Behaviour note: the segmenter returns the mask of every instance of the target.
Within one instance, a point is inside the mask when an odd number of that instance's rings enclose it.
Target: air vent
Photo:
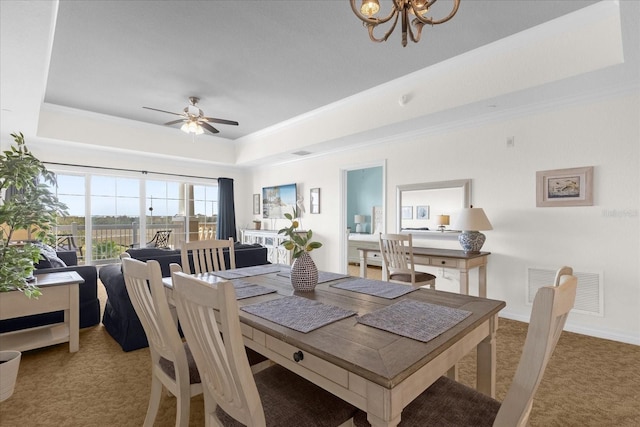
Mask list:
[[[575,304],[572,312],[600,316],[604,316],[603,287],[602,273],[586,273],[573,271],[578,280],[576,298]],[[532,305],[536,292],[540,287],[552,285],[554,281],[556,271],[551,269],[530,268],[527,269],[527,304]]]
[[[297,151],[292,153],[294,155],[301,156],[305,156],[311,154],[311,152],[302,150],[301,151]]]

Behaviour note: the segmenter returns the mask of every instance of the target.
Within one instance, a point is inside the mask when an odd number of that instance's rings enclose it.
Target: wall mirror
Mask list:
[[[449,216],[450,223],[457,211],[470,205],[471,179],[456,180],[415,184],[401,185],[397,186],[397,230],[401,233],[411,233],[418,237],[430,237],[457,238],[458,231],[451,230],[450,225],[439,226],[443,216]]]

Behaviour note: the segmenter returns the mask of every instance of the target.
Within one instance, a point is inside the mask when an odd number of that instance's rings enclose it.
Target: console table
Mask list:
[[[414,264],[437,267],[452,268],[460,270],[460,293],[468,296],[469,292],[468,273],[470,269],[479,268],[479,296],[486,299],[486,266],[490,252],[482,252],[474,254],[465,252],[461,250],[454,250],[433,248],[417,247],[413,246]],[[362,247],[357,247],[360,257],[360,276],[365,278],[367,269],[367,259],[370,257],[381,258],[381,254],[379,248]],[[383,262],[383,277],[386,277],[385,267]]]
[[[63,323],[50,324],[32,328],[8,332],[0,334],[0,349],[4,350],[8,349],[22,351],[68,342],[70,352],[77,352],[79,348],[79,285],[85,280],[75,271],[59,272],[36,275],[37,285],[43,293],[38,299],[28,299],[22,292],[16,291],[5,292],[0,294],[0,320],[50,312],[64,310],[64,319]]]

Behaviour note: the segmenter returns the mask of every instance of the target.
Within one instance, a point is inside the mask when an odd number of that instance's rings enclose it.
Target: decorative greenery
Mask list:
[[[23,245],[10,245],[15,231],[26,230],[43,242],[51,243],[54,239],[50,229],[59,215],[66,215],[67,206],[59,201],[56,195],[52,193],[49,186],[56,186],[55,175],[46,168],[26,147],[23,134],[11,134],[16,144],[0,155],[0,192],[3,196],[0,205],[0,284],[0,292],[19,290],[29,297],[37,297],[42,294],[35,284],[26,280],[32,275],[34,263],[38,262],[40,254],[39,248],[28,242]]]
[[[117,258],[119,254],[123,253],[126,248],[114,241],[93,241],[93,259],[96,260]]]
[[[311,241],[313,233],[309,229],[306,234],[300,233],[297,230],[299,223],[296,219],[298,216],[298,210],[294,208],[293,215],[286,213],[284,217],[291,221],[291,226],[278,230],[278,234],[282,234],[287,236],[288,240],[283,241],[282,245],[285,249],[293,251],[291,256],[295,259],[302,255],[303,253],[308,252],[321,247],[322,243],[315,241]]]

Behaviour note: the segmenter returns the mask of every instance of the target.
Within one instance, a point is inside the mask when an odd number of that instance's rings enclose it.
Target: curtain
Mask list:
[[[234,200],[233,179],[227,178],[218,178],[218,212],[216,238],[220,240],[225,240],[231,237],[237,242],[236,226]]]

